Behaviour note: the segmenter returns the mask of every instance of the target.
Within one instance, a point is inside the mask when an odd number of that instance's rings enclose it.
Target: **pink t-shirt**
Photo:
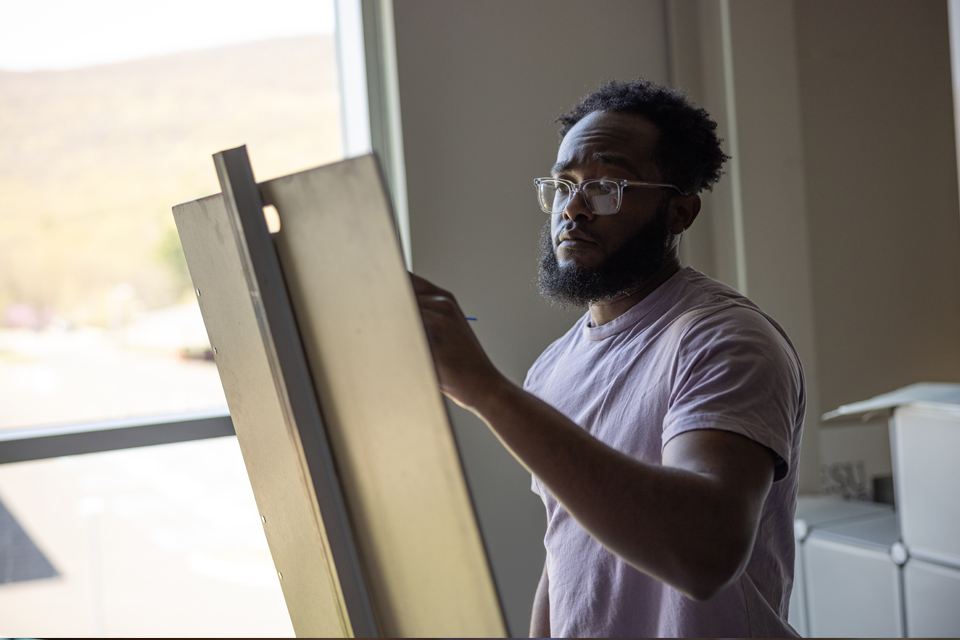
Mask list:
[[[637,570],[601,546],[566,511],[534,476],[533,487],[545,504],[548,521],[545,543],[549,581],[550,628],[553,636],[608,637],[696,636],[707,637],[796,636],[786,621],[794,567],[793,521],[798,483],[798,465],[805,400],[803,375],[796,352],[780,326],[736,290],[685,267],[625,314],[600,327],[588,326],[589,314],[543,352],[528,373],[524,388],[553,406],[599,440],[645,463],[662,464],[661,448],[677,434],[694,429],[720,429],[742,434],[772,450],[776,454],[775,481],[764,505],[750,563],[735,582],[707,602],[693,602],[665,584]]]

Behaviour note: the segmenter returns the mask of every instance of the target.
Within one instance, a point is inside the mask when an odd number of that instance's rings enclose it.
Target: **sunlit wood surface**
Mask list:
[[[263,202],[275,204],[282,224],[276,242],[348,505],[382,636],[503,636],[505,629],[490,571],[409,279],[402,260],[388,204],[379,183],[375,159],[368,156],[262,183]]]
[[[217,348],[217,364],[274,559],[297,635],[344,636],[354,633],[340,581],[350,567],[335,566],[327,533],[349,517],[366,589],[380,636],[504,636],[506,631],[490,570],[410,283],[404,267],[389,209],[372,155],[272,180],[259,185],[264,205],[275,205],[282,225],[274,239],[332,453],[346,511],[321,513],[317,500],[325,470],[317,466],[301,424],[291,418],[289,384],[277,371],[273,329],[265,321],[257,280],[244,275],[246,243],[234,233],[221,196],[177,206],[175,215],[212,344]]]
[[[255,303],[242,265],[241,248],[235,238],[222,196],[218,195],[174,207],[174,214],[211,343],[217,350],[217,364],[264,529],[293,625],[298,636],[343,637],[350,631],[345,615],[325,532],[295,424],[290,419],[289,402],[284,381],[275,379],[271,365],[273,344],[262,339]]]

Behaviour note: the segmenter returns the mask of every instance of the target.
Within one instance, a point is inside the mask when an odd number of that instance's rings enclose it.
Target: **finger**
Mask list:
[[[416,296],[420,300],[426,298],[446,299],[457,305],[455,297],[452,293],[437,286],[425,279],[412,273],[408,272],[411,278]]]
[[[419,296],[418,303],[421,313],[428,313],[435,314],[440,317],[456,319],[466,322],[464,315],[455,300],[449,298],[434,296]]]
[[[415,292],[418,294],[427,293],[436,293],[449,295],[449,293],[435,285],[426,279],[411,272],[408,272],[411,278]]]

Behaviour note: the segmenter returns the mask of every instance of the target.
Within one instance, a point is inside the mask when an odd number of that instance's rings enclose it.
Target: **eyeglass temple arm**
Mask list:
[[[678,187],[676,185],[663,183],[656,183],[640,181],[625,181],[624,186],[641,186],[665,188],[670,188],[675,190],[682,195],[690,195],[689,193],[685,193]]]

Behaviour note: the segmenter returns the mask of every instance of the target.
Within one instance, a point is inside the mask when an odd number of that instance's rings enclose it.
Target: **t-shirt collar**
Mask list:
[[[592,341],[600,341],[620,333],[639,324],[645,325],[655,320],[657,316],[651,316],[651,312],[658,308],[661,304],[686,276],[689,266],[680,269],[656,289],[624,313],[613,320],[598,327],[589,326],[589,310],[583,325],[583,335],[585,339]]]

